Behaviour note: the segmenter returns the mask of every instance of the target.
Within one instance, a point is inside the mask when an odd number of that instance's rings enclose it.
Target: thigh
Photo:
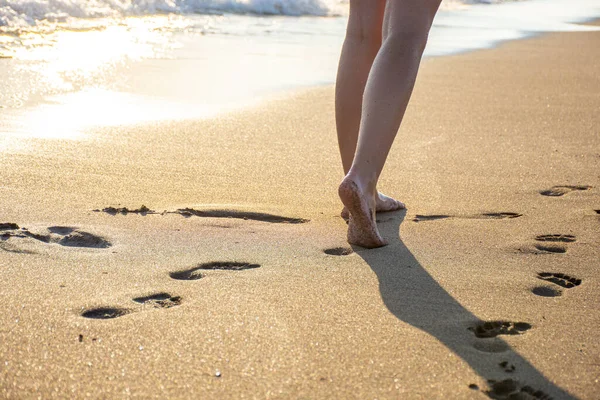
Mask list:
[[[417,34],[427,34],[429,30],[442,0],[387,0],[384,14],[383,31],[384,36],[400,32],[411,32]]]
[[[377,37],[381,38],[385,8],[386,8],[386,0],[350,0],[350,10],[349,14],[347,35],[357,36],[361,39]]]

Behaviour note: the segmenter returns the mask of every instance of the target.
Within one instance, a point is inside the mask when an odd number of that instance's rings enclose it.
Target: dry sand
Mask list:
[[[251,109],[209,120],[93,129],[80,140],[26,140],[1,152],[0,221],[26,228],[0,231],[0,396],[4,398],[248,398],[479,399],[507,397],[513,390],[522,393],[515,398],[596,399],[600,390],[600,300],[600,33],[559,33],[503,45],[496,49],[425,61],[404,123],[381,180],[381,190],[406,202],[408,211],[380,215],[380,229],[390,246],[341,256],[325,254],[323,250],[347,246],[336,189],[342,174],[334,136],[332,87],[310,90]],[[117,215],[91,211],[110,206],[136,208],[142,204],[159,213]],[[213,262],[251,263],[238,270],[219,270],[215,263],[181,275],[197,279],[173,279],[170,274]],[[243,218],[214,218],[226,214],[161,213],[189,207],[198,210],[237,210]],[[269,222],[255,212],[311,220],[305,223]],[[543,196],[540,191],[567,185],[586,190],[553,189],[562,196]],[[111,319],[84,318],[83,312],[115,317]]]

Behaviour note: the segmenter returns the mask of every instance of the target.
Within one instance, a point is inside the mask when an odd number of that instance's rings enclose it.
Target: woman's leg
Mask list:
[[[350,170],[355,153],[360,124],[363,95],[369,72],[382,43],[382,35],[385,4],[386,0],[351,0],[348,24],[337,73],[335,99],[335,112],[338,141],[345,175]]]
[[[348,239],[350,243],[372,248],[382,246],[386,244],[379,234],[375,220],[375,213],[378,194],[376,189],[378,179],[403,117],[415,82],[421,58],[432,22],[441,0],[387,0],[384,16],[383,41],[371,68],[364,91],[357,147],[351,166],[339,189],[340,198],[350,213]]]
[[[342,50],[337,74],[335,108],[338,139],[344,173],[347,174],[352,164],[356,148],[359,130],[364,89],[374,59],[381,45],[385,4],[385,0],[351,0],[350,5],[350,12],[346,36]],[[390,211],[403,208],[404,204],[379,193],[376,200],[376,211]],[[342,217],[348,218],[348,211],[346,207],[342,212]]]

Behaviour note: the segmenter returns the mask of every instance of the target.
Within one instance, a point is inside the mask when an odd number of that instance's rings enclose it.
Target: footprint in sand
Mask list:
[[[445,219],[449,218],[464,219],[510,219],[517,218],[522,216],[522,214],[511,212],[489,212],[491,213],[486,213],[470,215],[453,215],[439,214],[425,215],[417,214],[413,219],[414,222],[428,221]]]
[[[22,239],[29,238],[48,244],[57,244],[68,247],[101,248],[107,248],[113,245],[111,242],[100,236],[80,230],[75,227],[61,226],[53,226],[42,229],[38,229],[30,231],[26,228],[19,228],[18,224],[10,223],[0,223],[0,238],[5,242],[12,238]]]
[[[193,216],[207,218],[230,218],[248,220],[253,220],[272,223],[285,223],[296,224],[310,222],[306,219],[286,217],[282,216],[265,213],[255,212],[250,212],[234,210],[215,209],[211,210],[197,210],[190,208],[186,208],[182,209],[179,209],[173,213],[179,214],[185,217],[191,217]]]
[[[552,188],[540,191],[539,194],[546,196],[555,197],[562,196],[571,192],[576,191],[583,191],[588,190],[592,188],[591,186],[583,185],[560,185],[558,186],[553,186]]]
[[[582,280],[562,273],[540,272],[537,277],[542,280],[553,283],[567,289],[575,287],[581,284]]]
[[[567,252],[567,247],[560,243],[572,243],[576,241],[576,237],[574,235],[560,234],[545,234],[543,235],[539,235],[535,237],[536,243],[532,245],[525,246],[517,248],[517,251],[521,253],[538,254],[563,254]]]
[[[535,244],[534,247],[541,252],[537,254],[549,253],[553,253],[562,254],[567,252],[567,251],[566,247],[558,245],[539,244]]]
[[[336,248],[331,248],[323,250],[324,253],[328,255],[340,256],[344,256],[349,255],[353,253],[353,249],[346,247],[334,247]]]
[[[573,235],[561,234],[546,234],[544,235],[540,235],[536,236],[535,240],[539,241],[548,242],[561,242],[568,243],[575,242],[577,238]]]
[[[485,353],[501,353],[510,350],[510,348],[508,344],[502,340],[498,338],[489,338],[483,341],[479,340],[473,343],[473,347],[478,350]]]
[[[575,287],[581,284],[582,280],[562,273],[542,272],[539,272],[536,278],[546,281],[567,289]],[[562,295],[562,290],[552,286],[542,285],[544,286],[537,286],[531,289],[532,293],[544,297],[557,297]]]
[[[138,297],[133,299],[134,302],[155,308],[169,308],[177,306],[181,304],[182,300],[181,296],[173,296],[168,293],[164,292],[159,292],[148,296]]]
[[[537,254],[552,253],[566,253],[568,249],[564,246],[555,243],[571,243],[576,241],[576,237],[574,235],[562,234],[545,234],[543,235],[539,235],[535,237],[535,240],[542,243],[538,243],[534,245],[535,249],[539,250],[539,252],[533,250],[532,252]]]
[[[505,373],[513,373],[516,369],[516,367],[512,364],[511,364],[507,361],[503,361],[498,364],[502,370],[503,369]]]
[[[139,214],[144,216],[150,214],[157,214],[157,212],[148,208],[144,204],[140,208],[136,209],[129,209],[126,207],[108,207],[101,209],[103,210],[98,209],[92,210],[95,212],[104,212],[112,215],[123,214],[121,215],[134,214]]]
[[[177,306],[181,304],[182,300],[181,296],[172,296],[171,294],[164,292],[157,293],[145,296],[133,298],[133,301],[145,307],[147,306],[153,308],[169,308]],[[81,316],[92,319],[113,319],[138,311],[133,309],[114,307],[99,307],[86,310],[82,313]]]
[[[19,229],[19,226],[15,223],[0,223],[0,231],[9,230],[15,230]]]
[[[93,308],[85,311],[80,315],[86,318],[95,319],[111,319],[119,317],[128,314],[132,312],[132,310],[123,308],[111,307],[99,307],[97,308]]]
[[[306,219],[288,217],[265,213],[223,209],[216,209],[198,210],[191,208],[185,208],[174,211],[165,211],[160,214],[179,214],[185,217],[220,218],[230,218],[248,220],[253,220],[272,223],[285,223],[296,224],[310,222]],[[137,209],[129,209],[126,207],[108,207],[101,209],[95,209],[94,212],[104,212],[113,215],[122,214],[120,215],[135,214],[144,215],[153,214],[159,214],[159,213],[143,205]]]
[[[449,215],[439,214],[427,215],[423,215],[417,214],[413,219],[414,222],[428,221],[444,219],[451,218],[451,216]]]
[[[501,335],[519,335],[532,328],[531,324],[523,322],[495,321],[488,321],[484,322],[481,322],[474,326],[467,329],[471,330],[477,338],[492,338]]]
[[[553,287],[547,286],[537,286],[531,289],[531,290],[533,294],[543,297],[557,297],[562,296],[562,291],[559,289]]]
[[[200,264],[195,267],[189,269],[171,272],[169,275],[172,279],[181,280],[197,280],[203,278],[204,276],[201,271],[215,270],[239,271],[243,270],[259,268],[260,264],[255,264],[244,262],[222,261],[215,261],[217,262],[212,262]]]
[[[552,400],[552,397],[540,390],[536,390],[530,386],[521,384],[519,381],[511,379],[506,379],[501,381],[489,380],[490,388],[484,391],[485,394],[492,399],[501,400]]]

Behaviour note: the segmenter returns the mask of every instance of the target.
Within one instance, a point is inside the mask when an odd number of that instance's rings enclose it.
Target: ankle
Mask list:
[[[359,174],[351,169],[345,177],[343,181],[351,181],[355,183],[359,189],[363,194],[368,194],[375,195],[377,192],[377,180],[375,176],[370,176],[363,174]]]

